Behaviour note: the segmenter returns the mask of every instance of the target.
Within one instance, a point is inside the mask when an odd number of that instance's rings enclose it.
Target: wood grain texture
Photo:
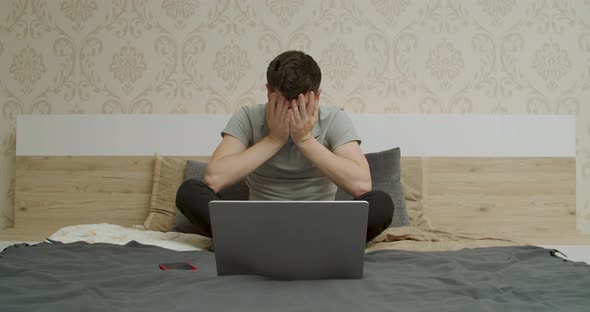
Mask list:
[[[430,219],[434,227],[455,232],[486,233],[495,234],[537,244],[590,244],[590,238],[576,231],[575,220],[575,158],[420,158],[402,158],[402,175],[406,182],[420,189],[426,216]],[[127,226],[142,224],[148,212],[152,183],[154,157],[119,157],[110,156],[92,157],[42,156],[32,157],[18,156],[16,162],[16,197],[15,228],[0,233],[0,240],[14,239],[33,240],[43,239],[64,226],[94,223],[109,223]],[[200,161],[208,161],[209,157],[182,157]]]
[[[488,233],[500,235],[536,244],[590,244],[590,237],[576,231],[575,174],[575,158],[430,158],[425,162],[426,190],[426,213],[430,218],[434,227],[454,231],[474,233]]]
[[[58,229],[64,226],[89,223],[112,223],[127,226],[141,223],[146,216],[150,196],[153,165],[153,157],[69,157],[17,157],[16,166],[15,228],[25,227]]]
[[[41,240],[63,227],[78,224],[111,223],[126,226],[142,224],[148,213],[152,186],[154,157],[86,156],[18,156],[16,162],[15,211],[15,228],[0,232],[0,239]],[[184,157],[184,158],[206,162],[210,157],[196,157]]]

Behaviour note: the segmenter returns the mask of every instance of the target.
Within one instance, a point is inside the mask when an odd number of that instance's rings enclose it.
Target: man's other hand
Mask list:
[[[291,108],[288,112],[289,118],[289,130],[291,138],[295,144],[300,144],[305,142],[312,138],[312,131],[318,120],[318,104],[316,100],[314,91],[310,91],[306,96],[299,94],[298,98],[291,101]]]
[[[267,123],[269,130],[268,136],[273,140],[283,145],[288,141],[289,135],[289,121],[288,117],[289,105],[288,101],[284,100],[278,96],[276,92],[272,92],[269,97],[269,100],[267,110]]]

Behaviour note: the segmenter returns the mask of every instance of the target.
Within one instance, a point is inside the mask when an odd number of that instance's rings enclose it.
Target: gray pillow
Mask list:
[[[390,195],[395,207],[394,213],[390,227],[395,227],[404,226],[409,224],[409,220],[405,204],[405,198],[402,189],[400,178],[401,173],[400,166],[400,149],[397,147],[392,149],[376,153],[369,153],[365,155],[368,161],[370,169],[372,181],[372,189],[383,191]],[[249,195],[249,191],[244,179],[220,192],[221,197],[228,200],[247,200]],[[185,179],[203,179],[207,163],[187,160]],[[190,221],[177,209],[174,231],[189,233],[195,233],[196,230]],[[349,200],[354,197],[339,188],[338,187],[335,200]]]
[[[395,207],[394,213],[390,227],[397,227],[409,225],[409,219],[405,204],[405,199],[400,180],[401,173],[400,164],[400,148],[396,147],[391,149],[375,153],[369,153],[365,155],[369,164],[372,182],[372,190],[380,190],[385,192],[390,195]],[[339,188],[338,188],[336,195],[336,200],[349,200],[354,197]]]

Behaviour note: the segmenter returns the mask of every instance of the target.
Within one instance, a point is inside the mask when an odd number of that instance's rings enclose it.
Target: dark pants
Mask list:
[[[182,184],[177,192],[176,201],[176,205],[181,212],[195,225],[200,234],[208,237],[212,236],[209,210],[208,205],[209,201],[222,199],[220,195],[214,192],[201,181],[194,179],[189,179]],[[353,199],[356,200],[366,200],[369,204],[368,223],[367,228],[366,241],[369,241],[378,235],[390,225],[392,218],[394,209],[394,205],[390,196],[386,193],[382,191],[371,191]]]

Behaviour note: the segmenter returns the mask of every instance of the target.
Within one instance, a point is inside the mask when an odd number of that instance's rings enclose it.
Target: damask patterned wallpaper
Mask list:
[[[312,0],[173,0],[153,1],[129,0],[1,0],[0,5],[0,167],[0,226],[11,225],[15,183],[15,120],[17,114],[231,113],[241,106],[264,102],[265,67],[275,55],[286,49],[299,49],[310,53],[323,69],[322,104],[343,106],[348,112],[390,114],[394,113],[577,114],[577,190],[578,220],[590,223],[590,94],[590,0],[569,1],[561,0],[466,0],[462,1]]]

